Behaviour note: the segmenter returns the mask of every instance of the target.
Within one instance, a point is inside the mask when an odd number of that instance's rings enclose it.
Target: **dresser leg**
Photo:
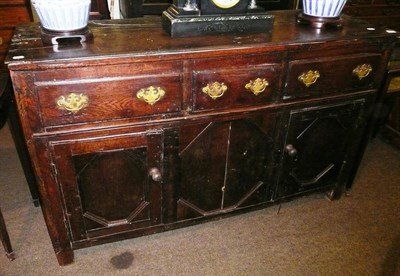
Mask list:
[[[339,188],[335,188],[330,191],[329,190],[326,194],[326,197],[331,201],[340,199],[343,193],[343,188],[341,187],[337,187]]]
[[[12,253],[6,253],[6,255],[10,261],[16,260],[15,259],[16,257],[14,252],[10,252]]]
[[[67,249],[69,250],[65,250],[57,252],[56,253],[57,260],[60,266],[64,266],[70,264],[72,264],[74,261],[74,254],[72,249]]]

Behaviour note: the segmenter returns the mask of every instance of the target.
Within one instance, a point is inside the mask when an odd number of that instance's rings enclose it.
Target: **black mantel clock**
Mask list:
[[[238,34],[270,32],[272,28],[274,17],[256,4],[256,0],[174,0],[174,2],[167,10],[163,12],[162,21],[164,29],[173,37],[197,36],[202,35],[229,33],[236,33]]]

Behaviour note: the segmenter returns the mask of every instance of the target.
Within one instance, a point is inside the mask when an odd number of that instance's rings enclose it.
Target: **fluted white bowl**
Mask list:
[[[303,0],[303,14],[313,16],[333,18],[339,16],[343,8],[346,3],[346,0]]]
[[[31,0],[32,4],[39,18],[41,25],[46,29],[54,31],[72,31],[81,29],[86,27],[88,23],[89,17],[91,0]]]

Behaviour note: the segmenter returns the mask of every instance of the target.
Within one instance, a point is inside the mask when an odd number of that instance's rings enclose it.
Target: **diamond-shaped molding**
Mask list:
[[[149,214],[143,214],[149,204],[146,200],[145,196],[146,190],[146,165],[143,159],[143,148],[136,153],[134,149],[119,151],[98,153],[92,156],[77,174],[84,211],[84,217],[88,219],[104,226],[111,226],[130,223],[135,220],[138,216],[147,217]]]
[[[192,148],[195,153],[199,144],[204,145],[204,137],[218,135],[218,133],[223,133],[222,128],[225,130],[228,129],[228,134],[225,139],[226,145],[221,145],[221,147],[226,147],[227,152],[225,152],[225,167],[221,174],[228,175],[231,169],[229,166],[232,165],[230,157],[233,153],[244,156],[242,157],[249,160],[246,156],[248,150],[255,152],[254,145],[246,139],[250,139],[253,141],[269,141],[269,137],[258,124],[250,120],[242,120],[236,121],[209,125],[201,131],[199,133],[188,145],[180,155],[190,154]],[[225,211],[228,209],[234,209],[246,203],[246,201],[252,197],[264,184],[262,181],[256,181],[250,184],[245,190],[241,191],[236,187],[228,186],[233,183],[220,183],[220,188],[214,192],[220,195],[214,195],[215,198],[219,198],[220,202],[216,202],[215,206],[220,206],[220,209],[213,209],[208,210],[206,206],[197,206],[199,205],[183,195],[178,202],[178,205],[184,208],[188,208],[198,214],[204,216],[220,211]],[[234,189],[235,197],[234,195],[235,201],[229,204],[224,204],[230,189]],[[242,140],[235,141],[235,144],[232,143],[233,137],[238,137],[238,135],[230,135],[234,132],[241,132]],[[237,153],[237,147],[243,147],[243,152]],[[238,192],[242,192],[242,194],[238,196],[236,195]],[[245,165],[245,160],[242,160],[243,167]],[[246,165],[250,166],[253,164],[248,164]]]
[[[296,138],[299,141],[303,139],[308,133],[312,133],[318,127],[320,123],[325,123],[322,121],[330,120],[331,122],[325,125],[329,125],[330,131],[331,133],[333,128],[335,128],[334,133],[340,133],[340,131],[347,130],[345,126],[336,115],[335,117],[329,116],[331,117],[325,117],[317,118],[307,125],[304,129]],[[302,186],[306,186],[311,185],[316,183],[323,177],[328,173],[335,167],[335,163],[328,163],[322,170],[315,174],[313,178],[306,179],[302,179],[296,172],[296,167],[289,173],[295,181]],[[316,133],[320,133],[318,130]]]

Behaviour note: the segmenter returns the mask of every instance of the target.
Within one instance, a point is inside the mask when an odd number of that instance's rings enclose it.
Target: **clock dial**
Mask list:
[[[213,3],[220,8],[224,9],[228,9],[235,6],[236,5],[241,1],[239,0],[212,0]]]

